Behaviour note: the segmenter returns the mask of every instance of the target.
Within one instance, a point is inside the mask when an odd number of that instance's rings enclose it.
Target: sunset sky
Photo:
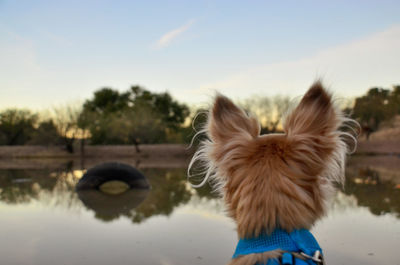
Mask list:
[[[200,104],[208,101],[216,90],[238,100],[253,95],[288,95],[293,97],[301,95],[316,78],[321,77],[336,95],[343,97],[352,97],[363,94],[372,86],[390,87],[400,82],[400,1],[185,1],[84,1],[0,0],[0,108],[21,107],[38,110],[70,102],[82,101],[92,96],[95,90],[107,86],[123,91],[137,83],[155,92],[168,91],[178,100],[192,104]]]

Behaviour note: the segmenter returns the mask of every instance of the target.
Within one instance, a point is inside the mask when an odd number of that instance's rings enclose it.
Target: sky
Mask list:
[[[302,95],[316,78],[321,78],[334,94],[340,97],[354,97],[364,94],[369,87],[389,87],[400,82],[400,1],[371,0],[355,1],[288,1],[124,1],[116,0],[108,1],[0,0],[0,109],[15,107],[39,110],[91,98],[95,91],[105,86],[124,91],[137,84],[155,92],[167,91],[180,101],[193,105],[207,103],[216,90],[236,100],[256,95],[271,96],[279,94],[294,97]]]

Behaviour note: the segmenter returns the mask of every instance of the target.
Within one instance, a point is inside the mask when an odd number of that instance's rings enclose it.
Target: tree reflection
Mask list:
[[[33,199],[38,199],[38,196],[41,190],[46,190],[50,191],[54,189],[54,188],[58,179],[49,177],[50,172],[40,172],[40,174],[44,174],[47,177],[43,177],[43,175],[37,175],[37,173],[33,171],[23,170],[2,170],[0,173],[0,200],[8,204],[14,204],[29,203]]]
[[[175,207],[188,202],[192,194],[190,189],[186,180],[186,171],[183,169],[145,169],[141,171],[148,179],[152,188],[151,192],[143,204],[139,205],[131,214],[130,219],[135,223],[139,223],[151,216],[156,215],[170,215]]]
[[[74,192],[74,188],[78,178],[75,171],[72,170],[72,164],[67,162],[62,169],[50,170],[51,169],[31,170],[21,170],[17,169],[7,170],[0,170],[0,201],[9,204],[27,204],[33,201],[38,201],[46,205],[61,206],[69,208],[76,207],[78,201]]]
[[[217,191],[215,186],[214,185],[207,182],[205,182],[207,183],[203,186],[199,188],[196,188],[196,194],[201,198],[212,199],[216,199],[221,197],[220,193]]]
[[[195,193],[200,197],[209,199],[213,199],[217,197],[216,193],[213,193],[209,185],[199,189],[194,190],[187,181],[185,169],[142,169],[141,171],[149,180],[151,187],[151,191],[139,190],[130,190],[118,196],[103,194],[99,191],[90,191],[86,193],[79,191],[79,197],[87,207],[95,212],[95,217],[103,221],[108,222],[123,216],[131,219],[133,223],[140,223],[153,216],[160,215],[168,216],[173,212],[176,207],[187,203]]]
[[[95,212],[95,217],[103,221],[108,222],[117,219],[121,216],[131,216],[131,211],[141,204],[148,194],[150,190],[146,189],[130,189],[120,194],[107,194],[99,190],[95,189],[89,190],[77,190],[78,196],[79,198],[87,208]]]
[[[381,215],[387,213],[394,213],[399,219],[400,215],[400,191],[392,181],[383,181],[382,175],[386,173],[367,167],[363,167],[365,168],[351,169],[346,172],[347,178],[344,193],[348,195],[354,195],[357,199],[359,206],[367,206],[371,212],[376,215]]]
[[[213,200],[219,197],[218,193],[212,192],[212,188],[207,185],[203,188],[193,189],[187,180],[185,169],[141,169],[142,173],[147,177],[152,188],[147,192],[131,190],[117,196],[113,195],[98,194],[99,191],[77,194],[74,188],[82,173],[72,169],[72,165],[70,164],[61,169],[55,170],[0,170],[0,202],[8,204],[28,204],[35,201],[47,205],[64,208],[69,210],[76,209],[80,211],[85,208],[94,212],[94,217],[104,222],[109,222],[122,217],[130,219],[134,223],[141,223],[153,216],[161,215],[168,216],[178,207],[188,203],[193,196],[207,200]],[[395,179],[400,180],[400,174],[396,171],[368,166],[364,163],[349,165],[346,174],[347,178],[344,193],[353,196],[357,199],[357,204],[351,207],[362,206],[368,207],[371,212],[376,215],[392,213],[400,219],[400,191],[392,180]]]
[[[96,219],[108,222],[118,218],[124,216],[130,219],[135,223],[139,223],[154,215],[169,215],[173,212],[174,208],[189,201],[193,192],[186,180],[186,173],[185,169],[143,169],[142,172],[147,176],[152,187],[149,192],[131,190],[118,196],[103,194],[97,191],[76,194],[75,190],[75,186],[79,178],[72,169],[71,163],[62,170],[0,170],[0,200],[5,203],[10,204],[15,204],[30,203],[35,200],[48,205],[50,204],[59,207],[72,208],[84,205],[87,209],[94,211]]]

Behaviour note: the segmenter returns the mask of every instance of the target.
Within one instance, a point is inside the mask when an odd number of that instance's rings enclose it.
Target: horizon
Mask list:
[[[128,3],[121,1],[94,1],[59,3],[44,1],[0,1],[0,69],[3,74],[0,78],[0,109],[13,108],[25,108],[42,111],[57,105],[83,101],[92,97],[94,91],[106,86],[123,92],[136,84],[156,93],[167,91],[176,99],[191,106],[208,103],[215,90],[237,101],[256,95],[267,96],[284,95],[292,98],[302,96],[315,79],[322,78],[324,84],[339,98],[352,98],[363,95],[370,87],[390,88],[400,83],[400,19],[397,15],[400,10],[400,3],[393,1],[363,1],[361,6],[358,2],[338,1],[334,3],[321,3],[317,1],[305,1],[301,6],[288,3],[263,2],[233,3],[225,1],[190,3],[175,1],[168,3],[154,1],[150,3]]]

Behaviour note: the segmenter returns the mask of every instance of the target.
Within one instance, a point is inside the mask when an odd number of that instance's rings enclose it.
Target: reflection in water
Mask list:
[[[118,194],[108,194],[96,189],[90,190],[77,190],[78,196],[79,198],[87,208],[93,210],[95,213],[95,217],[104,221],[108,222],[118,218],[121,216],[125,216],[129,217],[132,215],[131,213],[147,196],[150,190],[146,189],[130,189],[122,193]]]
[[[350,195],[354,195],[357,199],[358,205],[368,207],[371,212],[376,215],[380,215],[388,213],[394,213],[398,219],[400,216],[400,190],[394,188],[394,184],[390,182],[386,183],[387,182],[382,183],[378,181],[374,185],[374,182],[370,183],[362,183],[358,184],[352,181],[348,181],[346,186],[345,193]]]
[[[51,172],[45,171],[40,171],[40,176],[37,175],[38,173],[34,171],[22,170],[1,170],[0,177],[0,200],[6,203],[10,204],[29,203],[33,199],[38,199],[40,191],[53,191],[59,179],[51,177],[50,178]]]
[[[188,184],[186,180],[186,173],[185,169],[145,169],[141,170],[148,179],[152,188],[150,192],[141,190],[133,190],[117,195],[108,195],[97,190],[81,191],[75,194],[75,186],[82,174],[80,171],[67,171],[61,170],[57,171],[39,170],[0,170],[0,200],[5,203],[10,204],[28,203],[34,200],[46,204],[51,204],[55,206],[62,206],[75,205],[79,204],[79,199],[89,209],[95,211],[95,217],[103,221],[110,221],[122,216],[129,218],[135,223],[139,223],[152,216],[159,215],[170,215],[175,207],[188,202],[192,195],[196,193],[201,197],[210,198],[214,198],[217,196],[210,192],[210,188],[206,187],[195,191]]]
[[[132,222],[139,223],[154,215],[170,215],[175,207],[179,206],[181,204],[188,202],[191,196],[191,191],[188,187],[186,182],[185,173],[186,173],[184,169],[174,169],[170,170],[162,169],[143,169],[142,172],[148,179],[152,188],[151,192],[143,204],[136,208],[131,217]]]
[[[5,264],[56,264],[55,260],[47,260],[50,254],[59,257],[67,264],[180,264],[224,264],[229,258],[236,242],[236,235],[230,222],[224,215],[221,202],[217,195],[210,192],[210,187],[193,190],[187,182],[185,169],[140,169],[151,184],[152,190],[130,190],[117,195],[106,194],[96,190],[76,192],[75,185],[84,172],[80,170],[73,170],[71,166],[58,170],[0,170],[0,207],[8,209],[2,216],[3,226],[0,231],[4,236],[0,243],[0,247],[6,247],[0,253],[7,256]],[[396,167],[375,165],[369,161],[365,163],[358,157],[356,161],[350,161],[347,171],[347,180],[345,188],[337,194],[330,214],[315,229],[318,238],[331,255],[328,264],[351,264],[342,261],[352,260],[352,264],[375,264],[368,253],[378,253],[376,249],[369,250],[367,245],[353,257],[348,256],[344,251],[354,246],[342,247],[343,242],[353,242],[362,245],[361,239],[351,238],[346,241],[336,235],[351,233],[345,229],[360,230],[360,234],[376,236],[371,230],[380,228],[368,226],[378,220],[384,226],[391,222],[394,228],[399,227],[400,207],[400,189],[396,188],[400,182],[400,171]],[[23,248],[35,253],[36,262],[18,260],[19,254],[11,254],[13,242],[18,246],[30,241]],[[113,246],[109,239],[125,242],[126,247],[112,248],[115,255],[98,253]],[[68,250],[76,254],[61,256],[57,248],[46,250],[65,241]],[[385,247],[385,256],[380,264],[393,259],[395,252]],[[400,243],[400,234],[394,234],[395,238],[386,238],[381,241],[392,240],[391,246]],[[64,231],[65,227],[69,227],[73,235],[79,239],[70,238],[68,230],[63,235],[51,237]],[[18,220],[18,216],[34,219],[28,224]],[[96,243],[88,243],[86,238],[95,238]],[[133,251],[136,255],[128,258],[124,255]],[[40,232],[43,223],[49,232]],[[118,260],[106,260],[110,255]],[[158,248],[156,254],[152,250],[154,245]],[[400,158],[392,163],[400,165]],[[48,252],[38,249],[40,245]],[[79,259],[82,255],[88,260]],[[353,222],[349,218],[357,218]],[[334,263],[338,260],[343,263]],[[10,228],[17,226],[16,230]]]
[[[108,195],[96,190],[75,194],[74,188],[77,182],[82,175],[82,171],[76,171],[66,169],[56,171],[44,170],[0,170],[0,199],[3,203],[12,204],[28,203],[35,200],[45,203],[52,203],[56,205],[77,205],[79,198],[87,208],[95,211],[96,217],[104,221],[109,221],[124,215],[135,223],[139,223],[151,216],[158,215],[170,215],[177,206],[187,203],[193,194],[203,198],[214,199],[219,196],[211,192],[211,188],[207,187],[193,190],[186,180],[186,171],[182,169],[142,169],[143,174],[147,176],[152,188],[151,192],[132,190],[119,196]],[[400,190],[397,186],[400,182],[400,171],[390,172],[384,169],[372,168],[368,165],[353,167],[349,164],[346,174],[346,184],[343,192],[347,195],[356,197],[358,206],[368,207],[373,214],[378,215],[391,213],[400,218]]]
[[[398,219],[400,216],[400,189],[398,188],[400,183],[400,170],[388,170],[387,168],[375,167],[367,164],[362,166],[350,166],[346,173],[346,181],[344,193],[348,195],[352,195],[356,197],[358,206],[366,206],[374,215],[380,215],[388,213],[393,213]]]

